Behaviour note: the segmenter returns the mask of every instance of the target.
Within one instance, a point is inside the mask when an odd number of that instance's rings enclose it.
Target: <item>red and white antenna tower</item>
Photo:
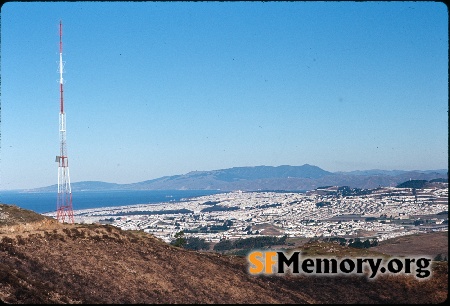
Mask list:
[[[60,58],[59,65],[60,81],[59,79],[60,87],[60,106],[59,123],[60,145],[60,155],[56,157],[56,162],[58,162],[58,183],[57,206],[57,220],[63,223],[65,222],[74,223],[74,219],[72,205],[72,195],[71,190],[66,143],[66,124],[64,108],[63,91],[63,69],[64,63],[62,60],[62,23],[61,20],[59,25],[60,39]]]

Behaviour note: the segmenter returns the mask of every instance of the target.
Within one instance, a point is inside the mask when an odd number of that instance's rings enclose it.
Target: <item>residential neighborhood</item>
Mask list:
[[[186,237],[196,237],[215,242],[225,239],[245,238],[263,235],[297,237],[362,237],[375,238],[379,241],[399,236],[428,231],[448,231],[448,183],[441,183],[439,187],[416,190],[411,188],[382,187],[371,190],[359,190],[352,194],[351,189],[341,189],[335,186],[325,187],[306,192],[288,192],[258,191],[254,192],[234,191],[164,203],[99,208],[73,211],[76,223],[98,223],[111,224],[125,230],[143,230],[167,242],[172,241],[177,232],[183,231]]]

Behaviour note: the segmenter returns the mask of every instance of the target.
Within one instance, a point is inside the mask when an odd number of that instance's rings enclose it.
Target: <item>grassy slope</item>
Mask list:
[[[433,268],[433,277],[424,281],[418,281],[414,277],[396,276],[383,276],[373,280],[355,276],[316,277],[312,276],[287,276],[257,277],[249,275],[246,258],[186,250],[173,247],[152,236],[140,231],[124,231],[111,226],[83,225],[63,225],[29,213],[25,214],[15,208],[8,211],[9,217],[8,225],[0,226],[0,300],[9,303],[245,303],[435,303],[445,301],[448,292],[446,263],[436,263]],[[378,254],[371,250],[358,250],[327,243],[314,242],[302,246],[303,252],[310,256],[367,256]],[[4,217],[8,208],[1,206]],[[34,221],[28,223],[27,218]]]

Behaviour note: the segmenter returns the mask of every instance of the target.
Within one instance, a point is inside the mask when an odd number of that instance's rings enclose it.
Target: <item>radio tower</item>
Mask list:
[[[63,223],[65,222],[74,223],[74,219],[72,205],[72,197],[69,172],[66,142],[66,124],[64,108],[63,91],[63,66],[64,62],[62,60],[62,23],[61,20],[59,26],[60,38],[60,42],[59,46],[60,52],[59,70],[60,78],[60,108],[59,123],[60,145],[60,155],[56,157],[56,162],[58,162],[58,183],[57,206],[57,220]]]

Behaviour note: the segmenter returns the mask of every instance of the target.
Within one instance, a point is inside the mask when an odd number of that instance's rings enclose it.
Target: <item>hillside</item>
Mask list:
[[[372,248],[370,249],[394,256],[405,256],[409,254],[426,255],[433,258],[439,254],[448,258],[448,231],[443,232],[423,233],[398,237],[380,242],[378,246]]]
[[[442,178],[440,179],[434,179],[429,181],[425,180],[409,180],[400,184],[399,184],[395,187],[399,188],[413,188],[418,189],[429,188],[433,188],[443,183],[448,183],[448,179],[444,179]]]
[[[123,231],[112,226],[59,224],[55,220],[18,208],[0,204],[0,301],[8,303],[434,303],[443,302],[447,297],[447,263],[437,263],[433,265],[433,278],[420,281],[411,276],[381,276],[374,280],[353,276],[320,277],[308,276],[291,276],[255,277],[248,274],[246,258],[213,253],[190,251],[171,246],[143,232]],[[367,257],[367,250],[351,249],[332,244],[314,242],[302,246],[304,252],[326,255],[356,256],[362,251]]]
[[[78,182],[71,185],[73,191],[92,190],[211,190],[231,191],[236,190],[250,191],[261,190],[311,190],[321,186],[348,186],[352,188],[376,188],[380,186],[395,186],[410,179],[419,180],[447,179],[447,170],[407,171],[394,170],[396,171],[375,170],[344,172],[333,173],[312,165],[305,164],[301,166],[290,166],[286,165],[275,167],[270,166],[240,167],[208,171],[195,171],[181,175],[167,176],[155,179],[129,184],[120,184],[100,182]],[[56,191],[57,185],[28,190],[35,192]]]

